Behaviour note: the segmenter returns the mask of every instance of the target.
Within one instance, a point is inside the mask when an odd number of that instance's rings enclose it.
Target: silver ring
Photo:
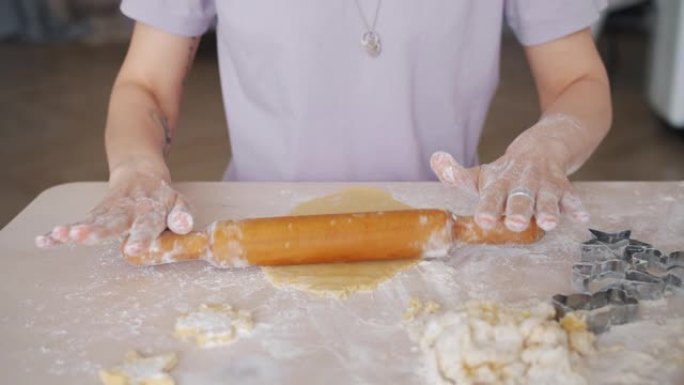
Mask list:
[[[526,188],[522,187],[518,187],[511,190],[508,195],[508,199],[512,199],[514,197],[518,196],[522,196],[534,201],[535,199],[534,193],[530,190]]]

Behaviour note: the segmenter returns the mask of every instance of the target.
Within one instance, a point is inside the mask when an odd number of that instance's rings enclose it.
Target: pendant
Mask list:
[[[366,51],[371,57],[377,57],[381,52],[381,44],[380,37],[378,33],[374,31],[368,31],[362,35],[361,44],[365,49]]]

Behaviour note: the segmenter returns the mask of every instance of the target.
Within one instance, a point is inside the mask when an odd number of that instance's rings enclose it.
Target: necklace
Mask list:
[[[358,0],[354,0],[359,14],[366,28],[366,32],[362,36],[361,41],[361,45],[371,57],[377,57],[381,52],[381,41],[379,35],[375,29],[382,0],[378,0],[372,24],[370,24],[365,16]]]

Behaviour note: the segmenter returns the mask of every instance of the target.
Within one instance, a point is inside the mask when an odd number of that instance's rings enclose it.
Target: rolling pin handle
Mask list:
[[[542,229],[538,227],[533,216],[529,226],[525,230],[518,232],[508,229],[505,225],[503,216],[497,223],[494,228],[487,230],[482,229],[475,221],[473,216],[461,216],[457,217],[452,214],[452,236],[455,242],[469,244],[530,244],[538,241],[545,233]]]
[[[209,249],[209,238],[207,232],[193,232],[183,235],[177,234],[170,231],[166,231],[156,238],[147,250],[140,254],[128,254],[122,250],[123,257],[129,263],[139,266],[143,266],[154,265],[191,260],[205,259]]]

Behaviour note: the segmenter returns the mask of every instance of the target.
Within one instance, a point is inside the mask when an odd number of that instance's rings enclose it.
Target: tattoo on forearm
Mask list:
[[[162,146],[164,155],[168,155],[171,147],[172,139],[172,132],[166,116],[158,112],[153,110],[151,113],[151,117],[155,124],[161,128],[163,133],[163,142]]]
[[[173,133],[166,116],[158,110],[150,110],[150,116],[155,125],[161,128],[163,133],[163,139],[162,148],[165,156],[169,153],[172,141]],[[200,37],[193,37],[188,47],[188,52],[187,61],[183,78],[183,83],[184,85],[191,68],[193,60],[199,45]]]

